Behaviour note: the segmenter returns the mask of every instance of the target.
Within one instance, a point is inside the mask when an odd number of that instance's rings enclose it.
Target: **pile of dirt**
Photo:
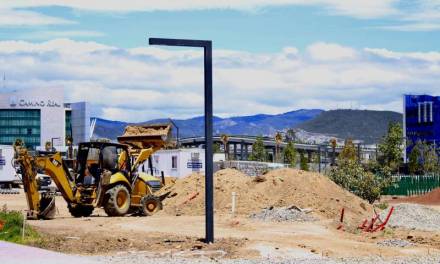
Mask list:
[[[418,196],[401,198],[392,200],[393,203],[412,203],[428,205],[440,205],[440,188],[437,188],[423,195]]]
[[[128,136],[167,136],[170,130],[170,126],[168,125],[149,125],[145,126],[128,126],[125,128],[124,135],[121,137]]]
[[[354,224],[359,224],[361,220],[371,216],[373,211],[371,206],[367,202],[343,189],[321,174],[292,169],[280,169],[271,171],[261,178],[250,177],[238,171],[231,169],[226,169],[217,172],[214,177],[215,192],[214,205],[216,213],[230,213],[232,192],[237,193],[236,214],[247,215],[259,212],[263,209],[271,206],[280,207],[297,206],[301,208],[311,208],[314,214],[325,218],[338,219],[341,209],[345,207],[345,219],[349,222],[355,220]],[[164,209],[167,214],[200,215],[204,214],[204,176],[199,174],[193,174],[188,177],[177,180],[175,184],[166,188],[162,192],[171,192],[164,201]]]

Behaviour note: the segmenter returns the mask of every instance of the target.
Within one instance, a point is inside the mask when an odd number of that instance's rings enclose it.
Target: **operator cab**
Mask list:
[[[108,170],[113,174],[117,172],[121,172],[129,179],[127,168],[130,168],[130,161],[128,153],[128,147],[125,145],[115,143],[101,142],[87,142],[85,143],[80,143],[78,149],[78,153],[76,167],[77,175],[75,181],[78,185],[80,183],[86,185],[97,185],[100,179],[101,174],[104,170]]]

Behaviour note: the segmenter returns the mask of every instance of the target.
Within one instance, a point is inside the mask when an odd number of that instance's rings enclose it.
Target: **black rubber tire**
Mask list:
[[[41,196],[38,218],[39,219],[49,220],[55,218],[56,209],[55,202],[55,195],[48,193],[42,193]]]
[[[121,184],[118,184],[113,187],[106,192],[106,201],[104,205],[104,209],[107,215],[110,216],[122,216],[128,213],[129,209],[130,209],[131,199],[130,193],[127,187]],[[118,197],[120,195],[125,195],[126,200],[123,204],[119,204]]]
[[[152,195],[147,195],[143,197],[142,196],[140,203],[141,203],[140,212],[142,215],[147,216],[151,216],[153,215],[160,210],[162,210],[163,206],[161,201],[159,198],[159,197]]]
[[[73,204],[69,204],[68,207],[70,214],[74,217],[86,217],[90,216],[93,212],[94,211],[94,207],[92,206],[86,206],[77,204],[71,205]]]

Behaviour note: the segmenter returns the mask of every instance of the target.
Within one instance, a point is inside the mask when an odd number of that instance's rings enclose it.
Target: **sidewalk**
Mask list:
[[[0,241],[0,263],[5,264],[20,264],[24,263],[41,264],[77,264],[81,263],[88,264],[97,264],[98,262],[90,260],[86,257],[70,255],[59,253],[32,247],[15,244],[6,242]]]

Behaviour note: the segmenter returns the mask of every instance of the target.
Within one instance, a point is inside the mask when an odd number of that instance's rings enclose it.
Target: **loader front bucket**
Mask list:
[[[155,124],[153,125],[127,126],[125,130],[123,135],[117,138],[119,143],[128,145],[134,149],[142,149],[153,148],[154,152],[164,147],[168,144],[171,137],[171,125],[167,124]]]

